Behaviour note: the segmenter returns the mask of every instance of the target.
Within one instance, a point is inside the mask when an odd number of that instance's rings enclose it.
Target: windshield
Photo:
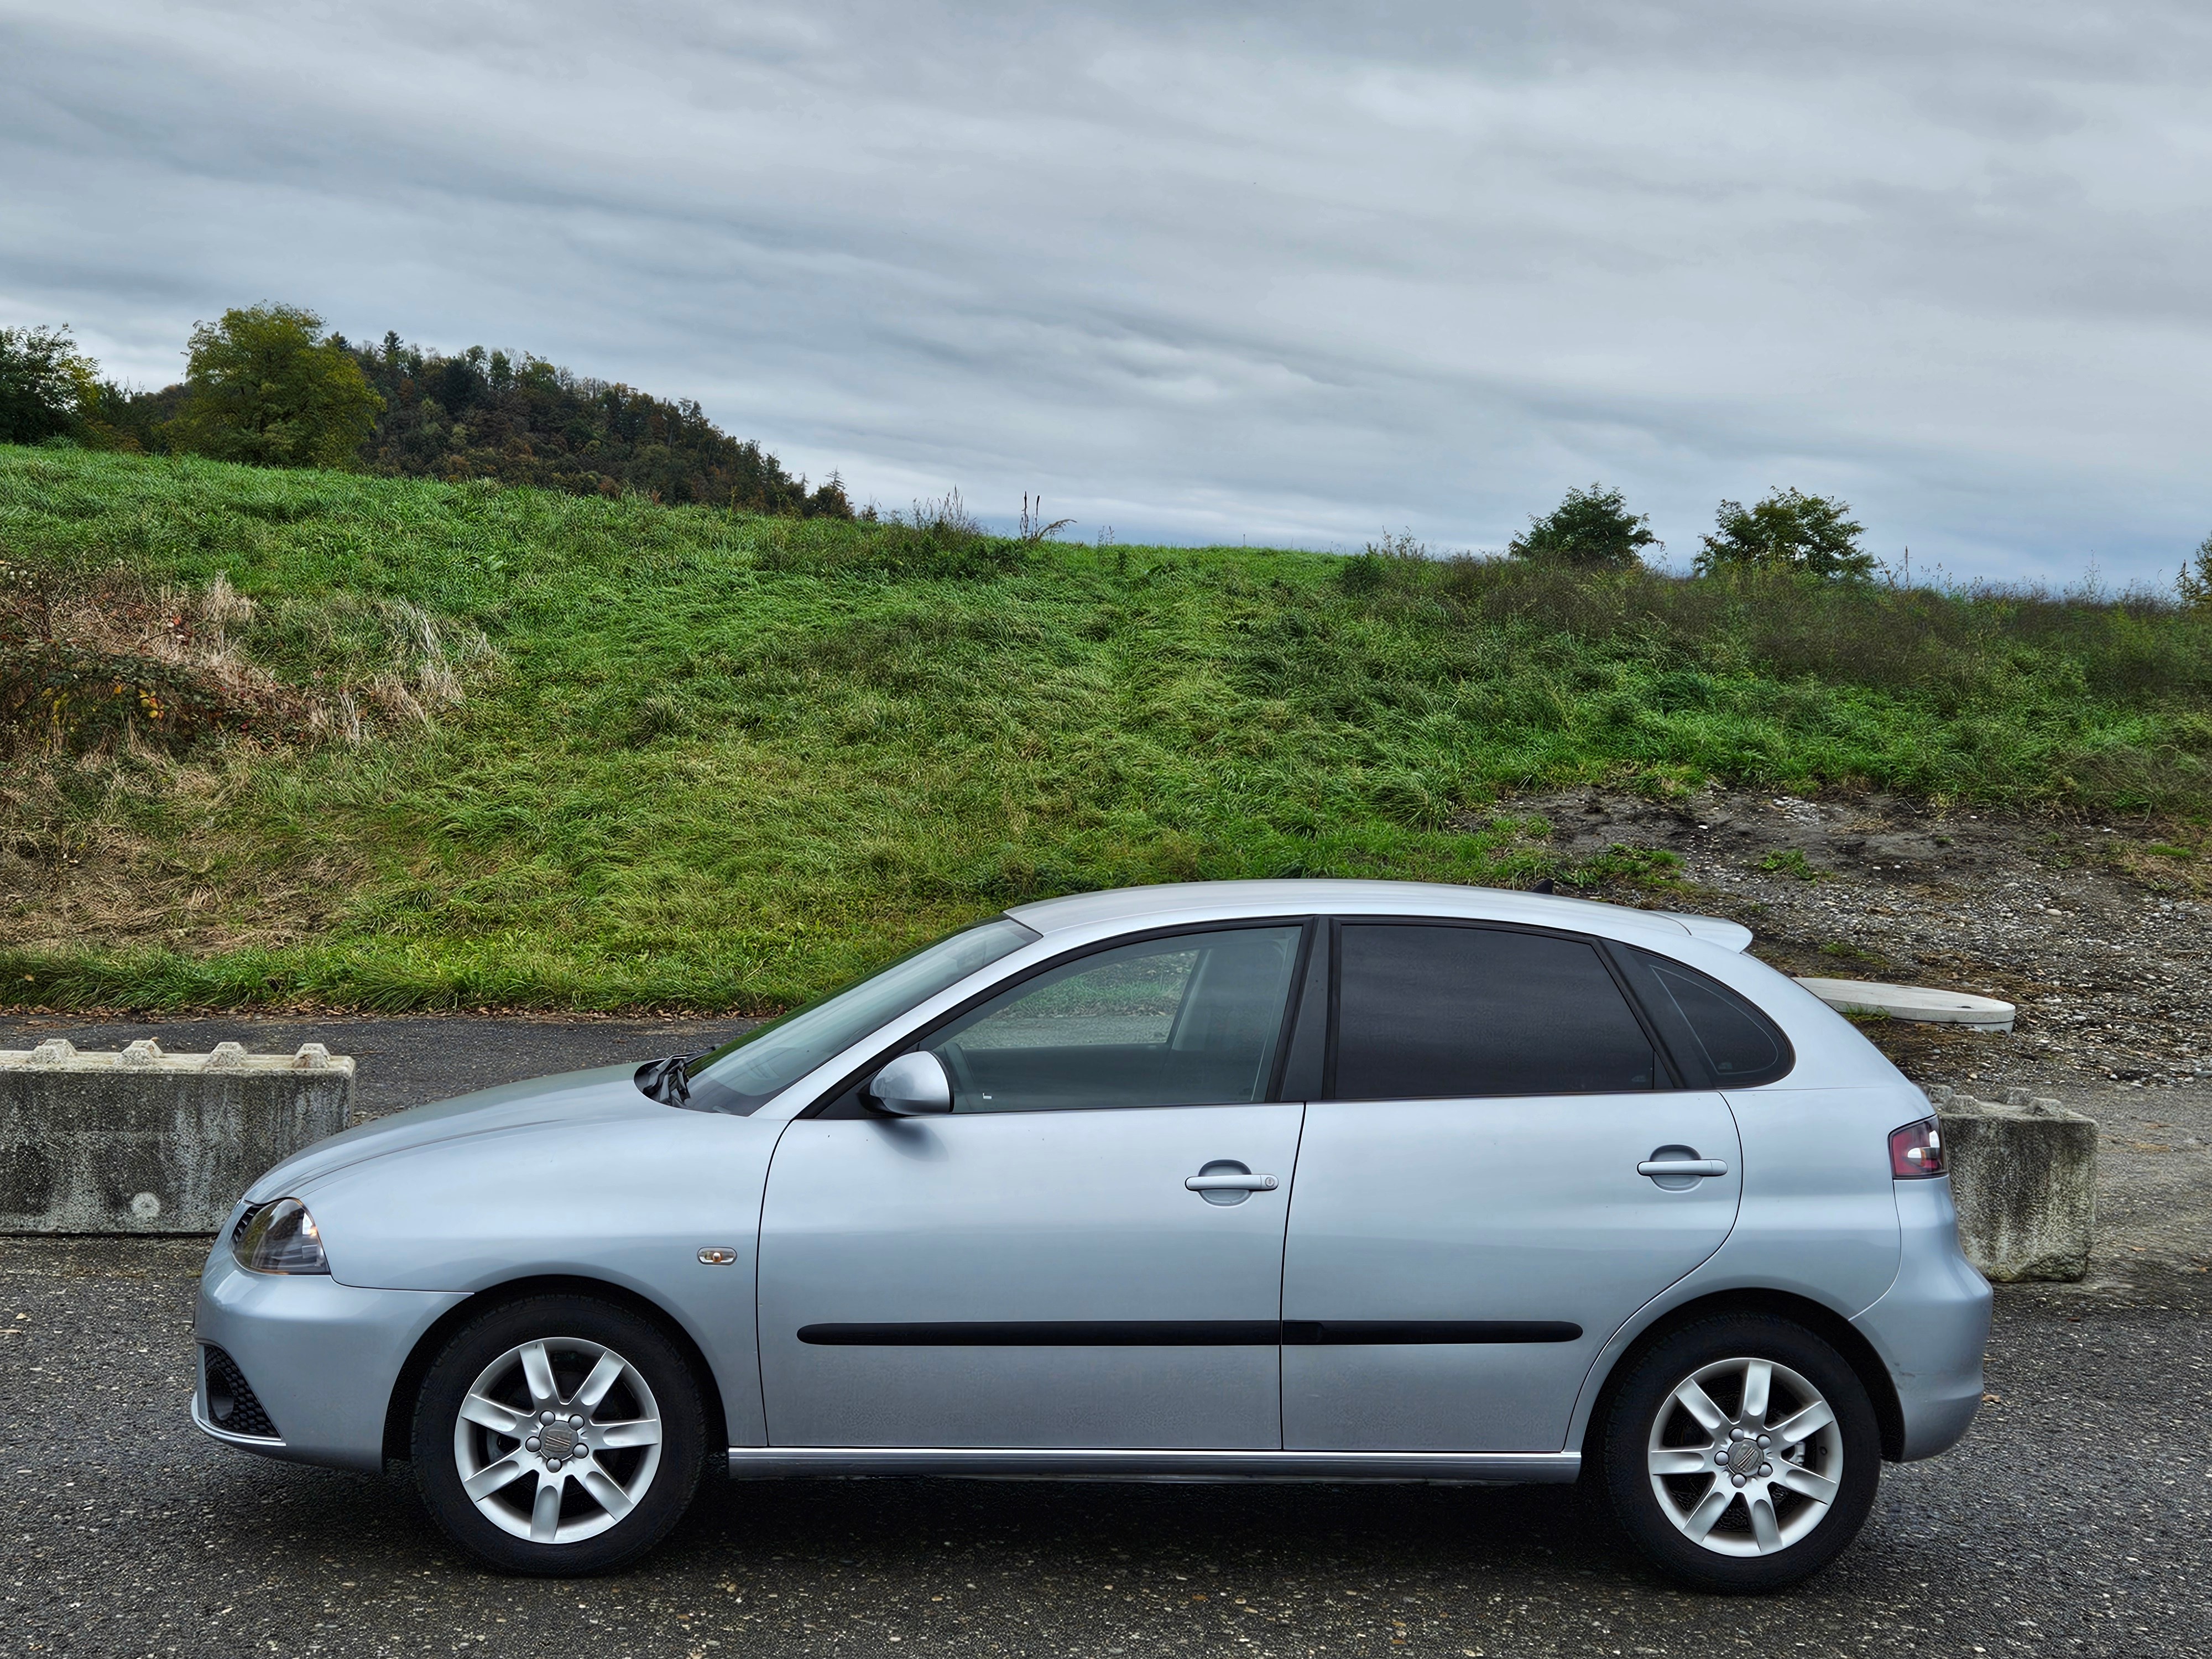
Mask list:
[[[745,1115],[830,1058],[967,975],[1040,937],[1035,931],[1003,916],[960,931],[910,954],[866,978],[749,1031],[690,1067],[690,1103],[696,1108]]]

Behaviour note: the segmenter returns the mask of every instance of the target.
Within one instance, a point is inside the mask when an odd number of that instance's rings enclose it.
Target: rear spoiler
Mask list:
[[[1719,917],[1669,912],[1664,914],[1695,938],[1740,953],[1752,943],[1754,936],[1752,930],[1735,922]]]

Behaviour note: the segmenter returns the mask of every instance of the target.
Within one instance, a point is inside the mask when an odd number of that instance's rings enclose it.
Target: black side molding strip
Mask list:
[[[1568,1322],[1544,1321],[1287,1321],[1283,1326],[1283,1340],[1286,1345],[1378,1346],[1514,1344],[1569,1343],[1582,1338],[1583,1328]]]
[[[949,1322],[897,1323],[818,1323],[799,1328],[798,1340],[810,1346],[1206,1346],[1298,1345],[1381,1346],[1556,1343],[1577,1340],[1583,1328],[1564,1321],[1094,1321],[1091,1322]]]
[[[1280,1340],[1280,1323],[1271,1321],[955,1322],[906,1323],[825,1323],[804,1326],[797,1332],[800,1342],[817,1346],[1275,1346]]]

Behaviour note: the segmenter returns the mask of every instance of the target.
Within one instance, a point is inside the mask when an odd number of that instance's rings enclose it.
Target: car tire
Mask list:
[[[1611,1400],[1602,1432],[1603,1484],[1613,1515],[1632,1542],[1659,1568],[1692,1588],[1723,1593],[1762,1593],[1793,1586],[1827,1565],[1850,1545],[1870,1513],[1880,1480],[1881,1436],[1873,1405],[1858,1376],[1830,1344],[1802,1326],[1777,1316],[1745,1314],[1707,1318],[1669,1334],[1641,1356]]]
[[[522,1298],[488,1311],[456,1332],[429,1366],[416,1400],[410,1442],[416,1483],[434,1517],[459,1547],[499,1571],[566,1577],[605,1572],[629,1564],[662,1540],[687,1510],[703,1469],[706,1430],[698,1382],[690,1364],[659,1326],[629,1309],[584,1296],[550,1295]]]

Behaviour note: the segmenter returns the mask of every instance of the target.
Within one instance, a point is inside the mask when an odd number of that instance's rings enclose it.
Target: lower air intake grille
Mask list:
[[[203,1347],[207,1411],[211,1424],[226,1432],[258,1438],[278,1439],[277,1431],[234,1360],[222,1348],[210,1344]]]

